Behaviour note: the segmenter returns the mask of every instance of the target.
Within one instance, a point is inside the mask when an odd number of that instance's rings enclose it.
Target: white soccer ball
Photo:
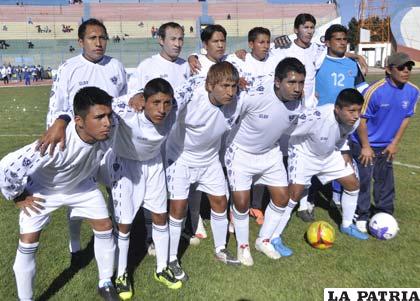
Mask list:
[[[381,212],[376,214],[370,219],[369,226],[369,230],[372,235],[377,238],[381,240],[388,240],[394,238],[397,234],[399,230],[398,224],[395,218],[391,214]]]

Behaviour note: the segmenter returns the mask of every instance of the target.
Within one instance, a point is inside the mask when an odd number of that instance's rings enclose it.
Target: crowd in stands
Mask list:
[[[45,68],[40,65],[35,66],[35,65],[12,66],[11,64],[4,64],[0,69],[1,80],[5,86],[13,81],[20,83],[24,81],[25,85],[31,85],[31,82],[41,81],[45,79],[50,79],[52,76],[51,71],[52,71],[51,67]]]

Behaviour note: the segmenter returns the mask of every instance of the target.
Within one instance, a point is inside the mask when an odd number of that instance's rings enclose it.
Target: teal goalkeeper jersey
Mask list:
[[[355,88],[362,92],[367,86],[364,77],[355,61],[346,57],[338,58],[326,56],[321,66],[317,72],[315,79],[315,92],[318,97],[318,106],[330,103],[335,103],[337,95],[339,94],[341,90],[348,88]]]

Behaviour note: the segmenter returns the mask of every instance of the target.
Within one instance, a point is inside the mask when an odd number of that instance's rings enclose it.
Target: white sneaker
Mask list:
[[[200,239],[204,239],[207,238],[207,233],[202,220],[201,215],[199,218],[197,229],[195,235],[197,237]]]
[[[256,250],[257,250],[263,253],[267,256],[272,259],[279,259],[281,256],[274,248],[269,239],[265,239],[257,238],[255,245]]]
[[[356,221],[356,226],[359,231],[363,233],[367,233],[367,221],[359,220],[360,221]]]
[[[149,256],[156,256],[156,252],[154,242],[151,242],[148,248],[147,252]]]
[[[238,247],[237,254],[237,258],[241,263],[243,265],[248,266],[252,266],[254,263],[253,259],[251,255],[249,245],[245,244],[247,245],[242,245]]]

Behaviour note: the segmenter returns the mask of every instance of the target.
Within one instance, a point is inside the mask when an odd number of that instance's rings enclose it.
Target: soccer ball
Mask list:
[[[312,247],[320,249],[326,249],[332,247],[335,240],[335,231],[333,227],[328,223],[324,221],[316,221],[310,225],[307,231],[306,236],[309,243]]]
[[[388,240],[394,238],[397,234],[399,230],[398,224],[394,217],[390,214],[381,212],[376,214],[370,219],[369,226],[369,230],[372,235],[377,238],[381,240]]]

